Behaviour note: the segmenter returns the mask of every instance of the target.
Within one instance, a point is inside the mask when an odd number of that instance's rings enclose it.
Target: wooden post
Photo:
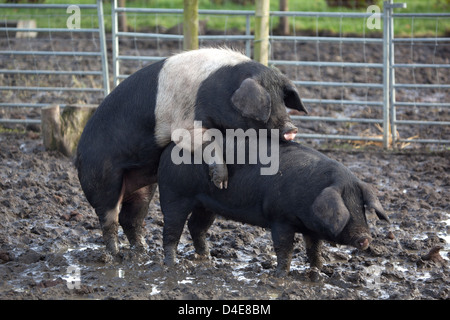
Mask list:
[[[194,50],[199,48],[198,39],[198,0],[184,0],[184,16],[183,29],[184,37],[183,46],[184,50]]]
[[[119,13],[119,30],[121,30],[123,32],[127,32],[128,30],[127,23],[127,19],[126,12],[123,12]],[[119,0],[119,7],[126,7],[126,0]]]
[[[270,1],[268,0],[256,0],[255,7],[255,38],[254,51],[255,49],[254,58],[255,60],[265,65],[268,65],[269,49],[269,23]]]
[[[289,21],[287,16],[284,16],[280,17],[279,25],[279,29],[282,35],[289,35]],[[279,10],[282,11],[289,11],[288,4],[288,0],[280,0],[279,5]]]

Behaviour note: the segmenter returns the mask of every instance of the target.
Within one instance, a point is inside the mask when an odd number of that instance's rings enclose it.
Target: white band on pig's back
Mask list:
[[[201,84],[206,79],[214,72],[223,67],[232,66],[249,61],[251,59],[240,53],[232,50],[224,49],[211,49],[213,48],[190,51],[168,58],[160,72],[158,80],[158,90],[156,99],[155,116],[156,120],[155,131],[155,138],[158,145],[163,147],[170,143],[172,130],[180,128],[191,129],[193,125],[195,110],[195,100]]]

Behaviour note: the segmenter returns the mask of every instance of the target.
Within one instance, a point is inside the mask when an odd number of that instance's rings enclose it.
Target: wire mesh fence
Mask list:
[[[309,106],[309,115],[292,115],[300,129],[299,136],[303,139],[322,141],[337,140],[347,141],[354,145],[371,144],[400,147],[415,143],[431,143],[441,145],[450,143],[450,120],[448,111],[450,106],[450,66],[448,58],[450,39],[441,35],[443,21],[450,18],[450,13],[402,14],[392,1],[375,14],[371,11],[364,12],[294,12],[274,11],[270,12],[270,65],[278,68],[296,83],[303,99]],[[2,115],[0,122],[26,122],[30,119],[13,119],[15,109],[19,107],[41,107],[52,103],[65,104],[98,104],[109,90],[109,82],[114,87],[129,75],[148,64],[183,50],[183,10],[154,8],[118,7],[116,1],[111,2],[111,32],[106,42],[102,34],[104,23],[110,12],[99,13],[98,0],[96,5],[81,6],[83,19],[91,15],[91,23],[83,21],[83,28],[70,31],[65,26],[46,28],[9,26],[11,17],[0,16],[1,63],[0,70],[2,98],[0,104]],[[254,45],[254,10],[221,10],[201,9],[199,13],[199,47],[226,46],[234,48],[252,57]],[[424,36],[416,31],[421,20],[435,22],[435,33]],[[394,27],[400,23],[408,23],[411,31],[409,36],[394,37]],[[338,32],[326,34],[320,26],[330,20],[337,21]],[[289,19],[290,31],[288,36],[280,32],[278,23],[283,16]],[[38,38],[18,38],[13,34],[20,32],[38,32]],[[119,17],[122,13],[127,15],[127,31],[119,28]],[[347,34],[346,25],[359,25],[360,34]],[[67,9],[69,5],[54,6],[52,12],[44,14],[54,17],[60,9]],[[62,10],[63,23],[67,22],[68,13]],[[314,27],[306,31],[300,27],[307,24]],[[111,78],[108,74],[107,58],[110,62]],[[39,123],[37,114],[32,120]]]
[[[39,108],[54,104],[64,107],[68,104],[98,104],[109,91],[109,79],[107,63],[102,1],[97,1],[97,4],[72,6],[68,4],[41,4],[37,5],[17,4],[0,4],[0,10],[6,14],[0,14],[0,91],[1,97],[0,106],[1,114],[0,123],[39,123]],[[79,24],[81,9],[86,22],[84,27]],[[10,8],[15,9],[14,15],[5,11]],[[37,17],[42,25],[36,25]],[[31,15],[28,10],[34,10]]]

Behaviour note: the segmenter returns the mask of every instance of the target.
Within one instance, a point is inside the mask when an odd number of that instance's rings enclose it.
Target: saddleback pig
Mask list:
[[[186,129],[193,137],[210,128],[224,131],[228,128],[279,129],[281,137],[287,140],[293,139],[297,130],[286,113],[286,107],[306,112],[305,108],[293,83],[278,71],[251,60],[240,53],[227,49],[202,49],[178,54],[143,68],[127,78],[106,97],[86,125],[79,142],[75,163],[82,189],[99,218],[107,250],[115,256],[119,251],[117,235],[119,222],[132,247],[143,250],[146,246],[143,236],[142,225],[156,187],[158,164],[162,150],[171,142],[172,132],[176,129]],[[218,188],[227,187],[227,165],[220,161],[208,161],[212,167],[211,179]],[[191,142],[177,141],[182,148],[192,151]],[[200,127],[193,124],[201,123]]]
[[[205,241],[206,233],[213,222],[216,214],[240,222],[271,229],[274,248],[277,256],[277,275],[284,276],[289,272],[295,232],[302,233],[305,240],[307,256],[312,267],[321,268],[320,248],[321,240],[352,246],[362,250],[367,249],[372,239],[365,215],[366,209],[374,209],[379,219],[389,221],[372,187],[358,179],[346,167],[315,150],[293,142],[282,142],[279,147],[279,169],[276,175],[260,175],[261,164],[228,164],[229,176],[229,185],[227,189],[219,189],[209,182],[208,169],[204,164],[186,164],[174,165],[171,156],[171,149],[177,146],[171,145],[162,153],[158,176],[161,208],[164,215],[163,244],[166,265],[175,264],[176,250],[184,225],[190,214],[188,225],[197,255],[208,256],[208,247]]]

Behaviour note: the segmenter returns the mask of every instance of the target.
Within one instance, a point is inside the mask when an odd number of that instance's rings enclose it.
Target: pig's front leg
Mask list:
[[[166,188],[162,187],[160,190],[161,209],[164,214],[163,239],[164,259],[164,264],[170,267],[175,266],[177,247],[186,221],[193,208],[191,200],[186,198],[180,198],[175,194]]]
[[[321,257],[321,241],[319,240],[306,235],[303,235],[305,242],[306,249],[306,253],[310,263],[311,268],[316,268],[320,270],[322,269],[323,265],[323,261]]]
[[[177,136],[179,139],[172,140],[181,148],[194,154],[194,163],[200,163],[200,161],[204,161],[209,167],[209,172],[211,180],[215,185],[217,187],[221,189],[228,187],[228,170],[225,162],[223,158],[223,137],[221,132],[216,129],[210,129],[196,125],[197,122],[194,122],[194,126],[185,130],[188,132],[187,136]]]
[[[211,180],[215,185],[217,187],[220,189],[227,188],[228,186],[228,171],[226,165],[227,164],[221,163],[223,164],[213,162],[208,164],[209,166],[209,172]]]
[[[271,230],[273,243],[275,252],[277,257],[277,267],[275,275],[278,277],[285,277],[289,273],[290,267],[293,251],[293,245],[295,233],[288,225],[282,224],[276,224],[271,226]]]
[[[222,133],[218,130],[213,130],[209,129],[203,133],[203,139],[204,143],[202,146],[203,154],[203,158],[204,162],[208,164],[209,168],[209,174],[212,182],[220,189],[227,188],[228,184],[228,170],[224,159],[223,158],[223,140]]]

